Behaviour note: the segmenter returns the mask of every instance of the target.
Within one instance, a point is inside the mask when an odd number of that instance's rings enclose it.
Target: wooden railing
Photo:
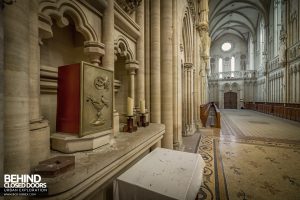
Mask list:
[[[213,119],[213,124],[210,122],[209,126],[212,126],[217,128],[221,128],[221,117],[220,112],[217,106],[214,102],[209,102],[211,103],[204,104],[200,106],[200,116],[201,122],[203,127],[207,127],[208,119],[210,117],[214,118]]]
[[[215,111],[216,117],[215,115],[216,122],[215,127],[217,128],[221,128],[221,116],[220,111],[215,103],[212,102],[212,105]]]
[[[206,127],[207,120],[209,115],[209,112],[211,104],[209,103],[205,104],[204,104],[200,106],[200,116],[201,122],[203,127]]]
[[[272,115],[283,118],[300,122],[300,104],[296,104],[286,103],[288,104],[280,103],[270,103],[256,102],[254,103],[246,103],[244,104],[246,109],[254,110],[257,111]]]

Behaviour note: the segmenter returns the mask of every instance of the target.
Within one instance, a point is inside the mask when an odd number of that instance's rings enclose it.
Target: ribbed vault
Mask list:
[[[267,12],[270,2],[270,0],[210,0],[209,3],[210,13],[209,11],[210,29],[210,34],[212,41],[213,41],[225,34],[232,34],[236,35],[242,39],[246,41],[251,34],[254,38],[256,33],[256,29],[258,25],[259,18],[262,17],[267,24],[268,19]]]

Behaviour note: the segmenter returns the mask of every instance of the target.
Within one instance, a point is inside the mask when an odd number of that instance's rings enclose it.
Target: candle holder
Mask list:
[[[137,127],[135,126],[134,125],[133,120],[133,116],[127,116],[127,123],[128,124],[124,125],[123,130],[125,132],[131,133],[137,131]]]
[[[149,122],[146,121],[146,115],[144,113],[140,113],[142,114],[139,116],[139,121],[137,123],[138,127],[145,127],[149,125]]]

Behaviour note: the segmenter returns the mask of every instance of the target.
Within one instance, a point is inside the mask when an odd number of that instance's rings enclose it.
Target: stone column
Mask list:
[[[173,7],[172,11],[173,15],[172,23],[173,29],[173,42],[172,40],[173,46],[172,45],[173,51],[173,100],[173,145],[174,149],[180,149],[181,144],[182,142],[182,138],[181,140],[182,135],[180,127],[182,127],[180,125],[182,122],[179,117],[179,111],[181,108],[181,104],[178,103],[179,99],[178,84],[179,86],[178,61],[178,45],[177,24],[177,2],[176,0],[172,0],[173,2]]]
[[[280,88],[280,78],[278,74],[277,81],[277,94],[278,92],[277,97],[277,101],[280,102],[280,91],[281,93]]]
[[[271,91],[271,98],[270,99],[272,103],[273,101],[273,78],[272,76],[270,81]]]
[[[136,98],[135,103],[136,107],[139,107],[139,104],[140,100],[145,100],[145,72],[144,68],[145,60],[144,48],[145,50],[144,39],[144,0],[142,0],[139,7],[137,9],[137,24],[139,25],[140,29],[140,33],[141,33],[137,41],[137,50],[136,52],[137,56],[137,60],[139,63],[139,68],[137,72],[137,81],[136,94]]]
[[[107,2],[107,6],[104,12],[103,19],[103,42],[105,46],[104,48],[105,52],[105,56],[103,57],[102,64],[103,66],[108,68],[112,70],[114,70],[114,34],[113,36],[114,28],[114,1],[110,0],[108,1]]]
[[[132,100],[135,100],[135,76],[136,72],[138,69],[138,62],[136,61],[128,61],[125,63],[125,67],[128,72],[129,76],[129,82],[128,84],[129,92],[128,96],[134,99]]]
[[[187,75],[188,71],[187,73],[187,69],[184,64],[183,67],[183,92],[182,90],[183,95],[182,100],[183,98],[183,131],[184,135],[186,134],[185,131],[187,127],[188,121],[187,112],[188,114],[188,95],[187,97],[188,91],[187,93],[188,89],[188,82],[187,77],[188,77]]]
[[[277,91],[276,82],[276,75],[275,73],[273,81],[274,87],[274,98],[273,102],[276,102]]]
[[[3,114],[4,108],[3,104],[4,100],[3,93],[4,93],[3,89],[4,89],[3,81],[0,81],[0,177],[3,177],[4,153],[4,145],[3,140],[4,142],[3,120],[4,122]],[[0,79],[3,80],[4,80],[3,69],[4,60],[3,62],[4,47],[4,42],[3,23],[3,12],[1,8],[0,11]],[[0,178],[0,185],[3,186],[3,178]],[[2,198],[1,196],[0,199]]]
[[[104,11],[103,20],[103,33],[102,38],[103,36],[104,49],[104,54],[102,61],[102,66],[107,68],[111,70],[114,70],[114,61],[115,57],[114,48],[114,34],[113,36],[114,28],[114,2],[113,0],[109,0],[108,2],[107,0],[107,6]],[[114,134],[115,134],[120,131],[119,130],[119,113],[116,111],[115,106],[115,93],[114,92],[113,97],[113,117],[114,115],[113,126]]]
[[[161,103],[162,107],[161,108],[161,119],[162,123],[166,125],[166,131],[162,140],[162,146],[166,148],[173,149],[173,76],[173,72],[172,57],[173,53],[172,44],[172,33],[173,35],[172,28],[172,1],[168,0],[169,1],[161,1],[161,40],[162,38],[161,45],[161,92],[162,96]]]
[[[161,54],[160,48],[161,50],[160,43],[160,0],[151,0],[151,9],[150,13],[151,17],[151,54],[150,52],[151,58],[151,67],[150,71],[151,77],[150,75],[151,87],[151,105],[150,116],[151,122],[156,123],[161,123],[161,74],[160,69],[161,71],[160,52]]]
[[[8,174],[26,174],[30,172],[30,159],[29,116],[29,50],[28,52],[29,46],[29,16],[30,0],[21,0],[23,1],[18,1],[11,5],[5,7],[4,12],[4,30],[5,40],[10,42],[5,43],[4,54],[4,105],[4,129],[5,133],[4,140],[4,164],[5,162],[4,172]]]
[[[295,103],[300,103],[300,73],[299,64],[297,67],[299,68],[295,70],[297,70],[297,79],[296,83],[297,89],[296,88],[297,94],[297,102]]]
[[[150,79],[150,38],[150,1],[152,0],[145,0],[145,25],[144,29],[145,33],[145,56],[145,95],[146,107],[148,110],[149,112],[151,106],[150,101],[151,96],[150,93],[151,84]]]
[[[278,81],[278,101],[280,104],[281,100],[281,77],[279,74]]]
[[[277,99],[278,95],[277,84],[278,83],[277,80],[277,75],[275,75],[274,83],[275,85],[275,101],[273,102],[277,102],[278,100]]]
[[[293,97],[294,101],[292,102],[296,103],[297,101],[297,87],[298,89],[297,84],[297,73],[296,66],[294,66],[293,73],[294,89],[293,87],[294,91],[294,99]]]
[[[184,64],[185,72],[185,86],[186,84],[185,90],[186,88],[185,95],[185,107],[186,105],[185,114],[186,118],[185,121],[184,134],[185,136],[192,135],[195,131],[194,122],[194,118],[193,113],[194,115],[193,99],[194,101],[193,94],[193,64],[191,63],[186,63]]]
[[[278,102],[278,83],[277,74],[275,77],[275,81],[274,79],[275,83],[275,102]]]
[[[30,148],[31,156],[30,154],[31,167],[36,166],[39,162],[48,158],[50,154],[50,129],[47,120],[43,120],[41,116],[40,107],[40,55],[38,21],[38,1],[30,1],[29,26],[29,86],[30,98],[29,102],[30,110]]]
[[[290,67],[289,72],[289,103],[292,103],[293,101],[293,82],[292,71]]]

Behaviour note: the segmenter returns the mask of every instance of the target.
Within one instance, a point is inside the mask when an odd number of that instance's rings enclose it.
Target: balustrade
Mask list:
[[[229,71],[225,72],[213,73],[209,76],[209,80],[218,80],[225,79],[223,80],[230,79],[252,79],[256,78],[256,71],[254,70],[247,70],[243,71]]]

